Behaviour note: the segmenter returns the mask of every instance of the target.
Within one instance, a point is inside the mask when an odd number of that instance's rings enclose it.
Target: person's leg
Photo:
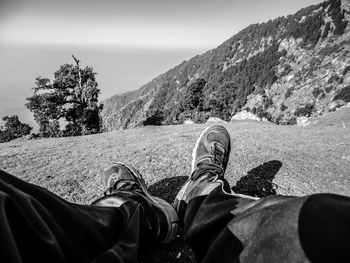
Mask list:
[[[121,187],[112,184],[107,195],[97,201],[91,206],[79,205],[68,202],[40,187],[25,182],[7,173],[0,171],[0,257],[3,262],[136,262],[139,250],[146,246],[146,242],[163,241],[168,241],[172,238],[168,231],[174,231],[172,226],[168,225],[166,212],[153,200],[149,199],[139,185],[142,179],[135,182],[132,173],[126,166],[120,164],[113,167],[114,174],[110,173],[110,177],[122,177],[133,188],[128,188],[125,184]]]
[[[231,146],[229,134],[224,127],[215,125],[206,129],[200,136],[197,141],[193,150],[192,159],[192,168],[191,175],[180,190],[175,199],[174,206],[179,216],[179,223],[183,230],[183,236],[185,241],[191,246],[195,253],[198,262],[211,262],[211,258],[217,262],[232,262],[240,253],[242,248],[241,244],[234,235],[230,234],[227,225],[235,216],[230,212],[239,205],[248,205],[256,199],[243,199],[235,197],[229,194],[230,190],[229,185],[224,178],[224,173],[226,169],[229,157]],[[223,244],[220,249],[216,248],[218,242]]]
[[[192,174],[177,195],[174,205],[179,214],[179,218],[183,228],[183,236],[195,252],[198,262],[305,262],[310,261],[321,262],[325,260],[329,262],[350,262],[349,254],[346,249],[350,232],[350,198],[333,195],[315,195],[304,197],[275,196],[259,199],[230,193],[229,185],[223,176],[227,165],[230,148],[230,139],[226,130],[220,126],[213,126],[204,131],[198,140],[193,152]]]

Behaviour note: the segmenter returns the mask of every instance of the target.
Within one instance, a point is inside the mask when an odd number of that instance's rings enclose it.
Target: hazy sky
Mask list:
[[[61,64],[72,62],[71,54],[75,54],[86,65],[92,66],[98,74],[97,78],[101,91],[101,99],[129,90],[135,89],[184,60],[215,47],[251,23],[262,22],[284,15],[291,14],[304,7],[323,1],[316,0],[169,0],[0,0],[0,90],[0,117],[11,114],[16,114],[29,123],[32,114],[24,109],[25,98],[31,95],[35,77],[40,76],[52,78],[54,73]]]

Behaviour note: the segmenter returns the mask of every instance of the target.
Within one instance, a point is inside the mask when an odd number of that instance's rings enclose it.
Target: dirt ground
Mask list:
[[[48,189],[61,197],[73,202],[88,204],[100,195],[104,189],[100,180],[103,169],[117,161],[131,164],[142,173],[152,193],[172,202],[177,192],[190,173],[191,159],[191,152],[197,137],[209,124],[201,125],[152,126],[88,136],[51,139],[27,140],[20,139],[8,143],[0,144],[0,168],[26,181],[37,184]],[[259,197],[276,194],[291,195],[306,195],[314,193],[327,192],[350,196],[350,126],[338,125],[325,126],[315,125],[306,127],[286,126],[279,126],[267,123],[260,123],[245,121],[223,123],[229,132],[232,140],[232,150],[226,176],[234,191]],[[141,262],[194,262],[194,257],[192,253],[180,239],[169,245],[156,248]]]

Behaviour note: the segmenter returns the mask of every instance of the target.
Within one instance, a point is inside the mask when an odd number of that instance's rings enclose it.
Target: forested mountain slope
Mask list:
[[[204,122],[211,116],[219,117],[225,120],[230,120],[233,114],[245,109],[279,124],[294,124],[298,116],[319,116],[327,112],[332,111],[350,101],[350,29],[349,25],[350,15],[350,0],[331,0],[299,10],[296,14],[278,18],[264,23],[250,25],[214,49],[185,61],[149,82],[138,90],[107,99],[102,114],[105,131],[151,124],[178,124],[189,118],[199,123]]]

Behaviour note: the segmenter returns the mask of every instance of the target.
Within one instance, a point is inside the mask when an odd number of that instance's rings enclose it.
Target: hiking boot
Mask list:
[[[182,187],[176,197],[173,205],[178,214],[179,217],[183,222],[185,209],[190,200],[196,197],[208,195],[216,188],[220,186],[224,192],[230,193],[231,191],[229,186],[226,180],[223,180],[230,153],[230,137],[227,131],[223,126],[216,125],[206,128],[198,139],[193,150],[192,157],[192,167],[191,174],[189,178]]]
[[[226,169],[229,158],[230,150],[230,137],[226,129],[223,126],[215,125],[210,127],[209,127],[203,131],[199,138],[198,138],[192,153],[192,169],[191,173],[195,173],[199,169],[203,167],[208,167],[212,168],[216,170],[223,176]]]
[[[106,196],[97,201],[92,205],[109,206],[115,206],[119,207],[130,199],[130,198],[140,203],[145,210],[146,220],[151,229],[152,233],[156,233],[156,238],[163,243],[169,243],[175,238],[177,231],[178,216],[173,207],[165,201],[157,197],[151,195],[148,191],[144,180],[139,172],[134,167],[120,163],[116,163],[115,165],[105,170],[103,174],[103,182],[107,189],[104,194]],[[125,194],[127,194],[129,198],[125,198]]]

